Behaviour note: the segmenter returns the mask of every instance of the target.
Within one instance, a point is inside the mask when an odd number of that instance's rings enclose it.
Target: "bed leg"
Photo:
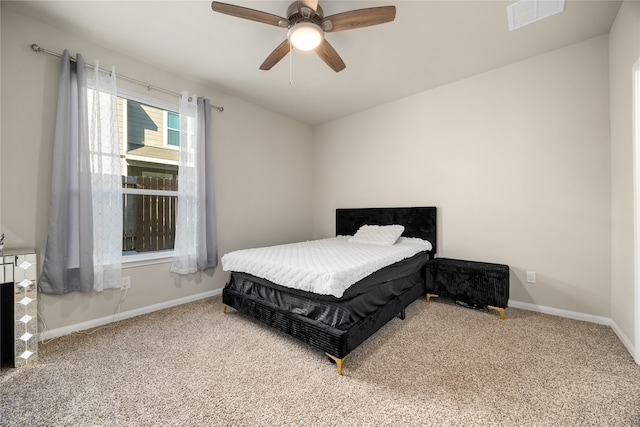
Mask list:
[[[229,307],[225,304],[223,304],[223,313],[226,313],[227,311],[227,307]]]
[[[426,295],[426,303],[429,303],[431,298],[435,298],[439,297],[439,295],[428,293]]]
[[[341,359],[327,353],[325,353],[328,357],[336,363],[338,375],[342,376],[342,369],[343,363],[346,358],[346,355],[345,357]]]
[[[498,311],[500,315],[500,320],[504,320],[504,314],[505,312],[503,308],[496,307],[494,306],[490,306],[489,304],[488,308],[491,309]]]
[[[405,320],[406,318],[406,313],[404,308],[399,314],[398,316],[401,320]]]

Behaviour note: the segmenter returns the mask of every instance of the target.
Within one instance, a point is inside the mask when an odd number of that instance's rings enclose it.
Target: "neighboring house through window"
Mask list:
[[[123,193],[123,249],[124,261],[137,260],[162,257],[170,257],[174,246],[177,205],[177,184],[179,152],[180,122],[176,106],[135,94],[119,91],[118,110],[120,131]]]

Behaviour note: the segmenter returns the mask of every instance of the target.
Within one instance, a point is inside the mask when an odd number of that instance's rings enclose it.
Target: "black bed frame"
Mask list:
[[[393,318],[404,313],[404,309],[427,292],[423,282],[419,286],[415,286],[390,301],[375,312],[356,323],[346,331],[312,322],[298,315],[262,304],[258,301],[247,299],[240,293],[224,288],[222,295],[223,304],[234,308],[326,353],[337,364],[338,374],[342,376],[342,364],[346,356]],[[404,237],[417,237],[430,241],[433,247],[429,254],[429,259],[433,259],[437,250],[437,209],[433,207],[413,207],[409,208],[374,208],[336,209],[336,235],[353,235],[363,224],[376,225],[402,224],[405,228]]]

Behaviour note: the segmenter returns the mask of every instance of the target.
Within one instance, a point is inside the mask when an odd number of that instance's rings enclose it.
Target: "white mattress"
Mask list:
[[[428,241],[415,238],[400,238],[396,244],[388,246],[348,242],[348,236],[339,236],[331,238],[259,248],[240,250],[226,254],[221,258],[223,270],[247,273],[283,286],[324,295],[331,295],[340,298],[348,287],[379,269],[415,255],[419,252],[431,250],[432,246]]]

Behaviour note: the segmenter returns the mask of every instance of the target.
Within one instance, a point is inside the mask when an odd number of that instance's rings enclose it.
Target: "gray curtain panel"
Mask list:
[[[198,251],[197,258],[197,265],[199,270],[216,267],[218,262],[216,219],[216,211],[214,181],[213,151],[211,137],[211,109],[210,100],[198,96],[197,103],[197,110],[198,118],[197,122],[201,128],[197,131],[198,137],[204,137],[204,144],[197,144],[204,147],[204,151],[203,155],[205,160],[204,168],[200,168],[198,179],[203,184],[199,187],[201,192],[198,196],[206,201],[203,205],[204,211],[200,213],[202,218],[204,218],[204,233],[198,234],[198,246],[201,248],[206,248],[206,251]]]
[[[59,90],[54,141],[53,166],[49,220],[49,230],[44,260],[43,273],[38,285],[42,293],[59,294],[76,291],[88,292],[93,290],[93,236],[90,163],[88,152],[89,127],[88,122],[86,67],[82,56],[78,54],[75,62],[71,60],[69,52],[65,50],[62,57],[62,71],[59,83]]]

